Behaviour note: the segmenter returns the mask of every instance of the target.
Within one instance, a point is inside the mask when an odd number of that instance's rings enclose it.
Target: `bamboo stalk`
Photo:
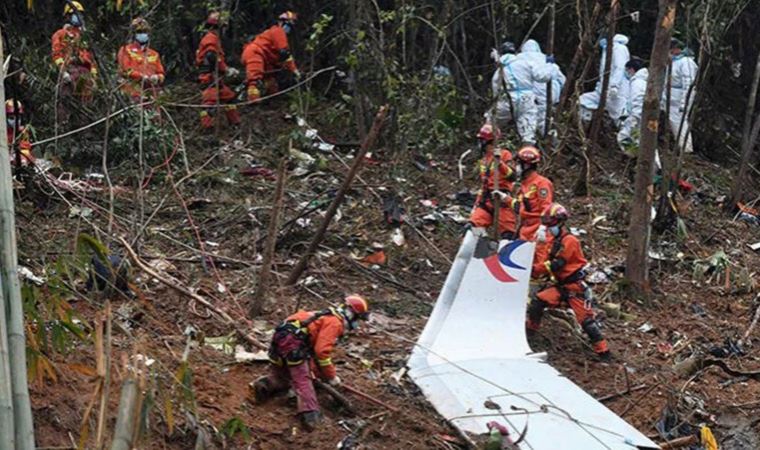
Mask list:
[[[97,371],[102,385],[98,418],[96,438],[96,449],[101,449],[103,445],[106,421],[106,415],[108,411],[108,401],[110,390],[111,343],[112,322],[111,305],[110,300],[107,300],[105,308],[104,315],[102,319],[105,323],[105,334],[100,336],[100,344],[98,350],[100,353],[97,362]],[[99,330],[102,334],[102,325],[100,325]]]
[[[10,379],[9,357],[5,315],[6,307],[0,283],[0,450],[12,450],[14,447],[14,433],[12,391]],[[7,152],[7,147],[3,145],[7,137],[3,136],[0,139],[0,152]]]
[[[15,450],[33,450],[35,446],[32,414],[28,388],[24,323],[23,310],[17,266],[17,251],[15,229],[15,218],[12,179],[7,140],[4,135],[0,140],[0,277],[2,281],[2,296],[5,301],[8,349],[8,364],[11,383],[13,411],[13,425],[15,440]],[[0,123],[6,123],[5,109],[0,107]],[[0,90],[0,105],[5,103],[4,85]],[[0,39],[0,61],[4,60],[2,43]],[[4,79],[4,70],[0,68],[0,79]]]
[[[130,370],[122,385],[117,421],[114,432],[114,439],[111,446],[111,450],[131,450],[134,436],[133,433],[140,403],[139,398],[140,391],[137,376],[134,372]]]

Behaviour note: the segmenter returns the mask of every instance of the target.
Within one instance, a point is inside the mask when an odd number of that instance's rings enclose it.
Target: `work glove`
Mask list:
[[[226,71],[226,75],[229,77],[234,78],[238,76],[240,72],[239,71],[239,70],[233,67],[228,67]]]
[[[619,92],[617,87],[615,86],[610,86],[608,92],[610,97],[616,97],[618,93]]]
[[[512,200],[513,202],[512,196],[508,193],[498,190],[493,190],[493,195],[498,197],[505,205],[510,205],[508,206],[512,207]]]
[[[154,74],[155,75],[151,75],[149,78],[151,84],[155,85],[159,84],[159,81],[160,79],[158,75]]]
[[[146,75],[142,75],[141,80],[143,84],[147,84],[150,83],[150,76]]]
[[[540,225],[536,233],[536,238],[537,242],[545,243],[547,240],[547,231],[546,226],[542,225]]]
[[[337,376],[335,376],[335,377],[329,380],[328,381],[329,386],[338,387],[340,386],[342,382],[340,378]]]
[[[63,72],[62,77],[62,81],[65,83],[71,83],[72,79],[70,74],[67,72]]]
[[[546,58],[546,63],[552,64],[556,62],[554,55],[547,55]]]

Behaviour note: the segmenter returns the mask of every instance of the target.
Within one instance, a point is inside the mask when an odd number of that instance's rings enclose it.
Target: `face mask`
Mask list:
[[[479,140],[479,149],[481,153],[481,154],[485,154],[487,150],[488,144],[488,142],[487,141]]]
[[[549,231],[554,237],[558,236],[560,232],[560,228],[559,225],[556,225],[549,227]]]
[[[599,43],[601,49],[606,49],[607,45],[607,40],[606,38],[602,38]]]
[[[78,14],[72,14],[69,22],[72,26],[76,27],[80,27],[84,24],[83,23],[82,19],[80,18]]]
[[[292,30],[292,25],[289,23],[284,23],[282,26],[282,27],[286,34],[290,34],[290,33]]]
[[[524,171],[523,168],[522,164],[518,163],[515,167],[514,172],[515,170],[515,174],[517,177],[521,177]]]
[[[633,75],[630,72],[626,71],[625,74],[624,73],[626,79],[629,80],[631,79]]]
[[[142,45],[146,45],[149,41],[149,35],[146,33],[137,33],[135,36],[135,40]]]
[[[16,119],[9,119],[11,118],[7,119],[7,125],[9,129],[14,129],[15,131],[16,123]]]

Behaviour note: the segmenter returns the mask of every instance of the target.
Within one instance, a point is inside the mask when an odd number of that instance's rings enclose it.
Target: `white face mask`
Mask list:
[[[554,225],[554,226],[549,227],[549,232],[555,237],[557,237],[558,236],[560,232],[560,228],[558,225]]]
[[[143,45],[146,45],[149,41],[149,35],[146,33],[138,33],[135,35],[135,39],[139,44]]]
[[[522,164],[518,163],[515,167],[515,173],[517,177],[521,177],[523,173],[523,169]]]
[[[7,121],[7,127],[10,129],[14,129],[15,131],[16,123],[16,119],[14,118],[15,119],[8,118]]]
[[[83,25],[83,21],[79,14],[75,13],[73,14],[72,14],[69,22],[72,26],[77,27],[82,27]]]

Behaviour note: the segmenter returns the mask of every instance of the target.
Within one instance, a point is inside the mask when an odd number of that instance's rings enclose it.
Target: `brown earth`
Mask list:
[[[236,363],[232,357],[207,346],[193,347],[188,358],[194,402],[183,397],[178,373],[185,342],[183,331],[190,324],[206,336],[224,336],[234,331],[184,296],[135,269],[133,273],[143,301],[113,297],[114,310],[129,304],[131,311],[117,313],[113,320],[124,323],[123,313],[134,318],[128,325],[114,325],[112,377],[110,385],[108,435],[115,422],[124,358],[139,352],[155,360],[146,392],[151,405],[147,429],[137,447],[149,449],[187,449],[195,446],[196,434],[184,411],[192,410],[210,435],[212,448],[334,448],[363,417],[369,424],[358,433],[362,448],[456,448],[456,432],[439,417],[407,378],[397,383],[391,376],[402,368],[444,282],[449,264],[439,251],[451,259],[458,248],[462,226],[444,218],[429,224],[421,218],[435,211],[419,202],[429,198],[445,208],[456,204],[450,197],[465,186],[475,190],[476,181],[457,182],[456,154],[434,154],[435,167],[423,173],[414,168],[411,155],[378,154],[379,164],[366,166],[360,174],[365,183],[355,183],[319,254],[310,263],[308,285],[286,290],[281,285],[320,221],[315,213],[305,228],[295,224],[280,240],[277,248],[274,293],[263,317],[252,323],[244,315],[255,287],[260,247],[255,243],[266,231],[274,182],[270,179],[241,177],[234,168],[246,165],[240,156],[247,153],[266,167],[275,168],[278,150],[267,137],[292,127],[274,104],[247,115],[248,125],[236,145],[219,145],[193,128],[195,113],[182,112],[174,119],[187,125],[185,141],[189,143],[191,167],[197,167],[216,152],[220,156],[180,189],[184,199],[209,199],[190,211],[200,234],[210,252],[236,260],[216,260],[217,273],[197,259],[199,243],[179,201],[171,194],[138,248],[144,261],[165,261],[163,270],[216,303],[266,343],[266,331],[297,306],[316,310],[352,291],[366,294],[377,317],[371,329],[362,329],[340,346],[335,358],[342,380],[401,410],[396,413],[349,395],[360,414],[352,419],[323,393],[319,395],[327,416],[320,430],[306,434],[297,421],[293,405],[284,396],[258,406],[249,400],[248,384],[267,370],[266,363]],[[708,422],[725,449],[758,448],[757,408],[760,385],[756,380],[729,376],[715,366],[686,379],[673,372],[674,363],[745,333],[754,312],[752,292],[737,293],[742,267],[752,272],[759,259],[746,245],[760,239],[760,228],[726,217],[715,198],[728,192],[729,171],[689,155],[686,176],[697,190],[686,198],[688,239],[672,247],[684,255],[653,263],[654,295],[648,303],[627,297],[618,273],[610,283],[594,286],[598,299],[622,304],[623,311],[633,316],[628,322],[607,315],[603,326],[617,360],[609,364],[597,362],[587,347],[560,319],[549,318],[533,346],[548,353],[550,363],[594,396],[601,397],[645,384],[644,388],[604,403],[647,435],[662,441],[653,426],[668,403],[692,426]],[[573,212],[572,225],[588,231],[582,238],[590,262],[599,269],[624,263],[627,207],[633,185],[625,179],[622,158],[601,156],[589,199],[572,198],[568,188],[574,181],[573,160],[555,155],[551,167],[559,201],[567,202]],[[92,233],[104,241],[107,221],[107,194],[87,194],[87,201],[70,193],[55,195],[43,206],[32,193],[20,193],[19,213],[21,262],[37,272],[71,250],[78,232]],[[31,388],[38,446],[65,448],[78,441],[84,413],[96,387],[91,374],[75,367],[95,367],[93,340],[72,340],[69,353],[47,352],[57,377],[34,382]],[[290,220],[319,193],[336,188],[347,170],[331,155],[308,150],[327,161],[324,170],[288,180],[284,221]],[[396,247],[383,221],[381,196],[399,191],[409,219],[427,241],[408,225],[403,226],[408,244]],[[732,261],[732,281],[692,279],[693,263],[723,249]],[[80,280],[68,303],[89,329],[104,303],[100,295],[85,292]],[[115,235],[132,236],[135,206],[131,193],[117,198]],[[365,268],[350,259],[365,256],[375,241],[384,244],[388,260],[386,266]],[[744,355],[727,358],[730,367],[750,371],[760,367],[757,348],[747,341]],[[104,207],[85,221],[71,218],[63,196],[74,205],[93,203]],[[171,190],[165,178],[152,180],[146,203],[149,211]],[[249,436],[222,437],[223,424],[237,417],[247,428]],[[652,238],[655,249],[677,240],[672,234]],[[132,174],[113,171],[114,184],[129,184]],[[92,448],[96,409],[89,419],[90,436],[87,446]],[[648,333],[637,330],[645,322],[653,327]],[[594,218],[604,215],[608,218],[591,225]],[[175,160],[173,170],[181,173],[181,165]],[[336,148],[345,159],[347,148]],[[218,292],[221,281],[229,292]],[[699,316],[693,304],[704,309]]]

